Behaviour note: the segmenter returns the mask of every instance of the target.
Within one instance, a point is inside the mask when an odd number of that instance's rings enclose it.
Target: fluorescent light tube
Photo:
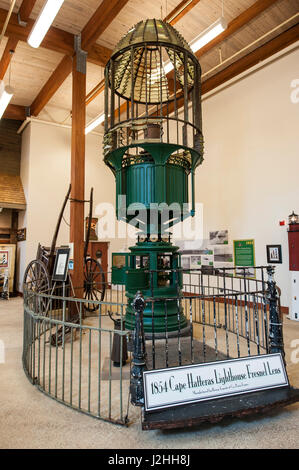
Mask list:
[[[14,92],[12,88],[10,86],[6,86],[5,88],[3,81],[1,81],[0,88],[0,119],[1,119],[9,103],[10,102]]]
[[[47,0],[38,17],[28,38],[28,43],[31,47],[38,48],[45,36],[54,20],[64,1],[65,0]]]
[[[226,20],[222,17],[219,18],[219,19],[204,31],[196,38],[189,44],[191,48],[194,53],[196,52],[204,46],[211,41],[225,30],[227,29],[227,24]]]
[[[227,28],[227,24],[226,20],[221,16],[219,19],[204,31],[189,44],[194,54],[197,51],[216,37],[223,32]],[[174,69],[172,62],[168,61],[163,66],[166,75]]]
[[[86,135],[96,128],[97,127],[102,123],[103,123],[105,119],[105,115],[103,114],[102,114],[96,118],[88,124],[85,129],[85,133]]]

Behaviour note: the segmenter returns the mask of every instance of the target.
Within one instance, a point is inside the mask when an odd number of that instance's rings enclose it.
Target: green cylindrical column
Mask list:
[[[141,257],[147,261],[147,265],[140,268],[133,267],[129,269],[126,274],[126,294],[128,301],[125,323],[126,328],[130,330],[134,329],[135,321],[135,313],[132,307],[132,303],[138,291],[141,291],[146,301],[146,306],[144,312],[144,329],[145,333],[160,333],[180,331],[187,327],[187,321],[184,315],[183,310],[178,299],[182,290],[182,276],[178,269],[180,264],[179,260],[178,247],[174,246],[170,243],[159,241],[154,243],[148,242],[140,242],[135,246],[130,249],[133,260],[133,266],[136,266],[136,257]],[[170,264],[167,269],[160,266],[158,261],[163,258],[169,260]],[[156,300],[151,302],[152,297]]]

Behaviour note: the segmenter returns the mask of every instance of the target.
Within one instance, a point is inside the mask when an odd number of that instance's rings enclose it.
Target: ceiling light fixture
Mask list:
[[[88,124],[85,129],[85,133],[86,135],[96,128],[97,127],[102,123],[104,122],[105,118],[105,117],[104,113],[103,113]]]
[[[192,41],[191,40],[190,46],[191,48],[194,53],[196,52],[203,47],[208,43],[214,39],[224,31],[226,30],[228,25],[227,22],[223,16],[222,16],[214,23],[204,31],[196,38]]]
[[[47,0],[38,17],[34,24],[33,28],[28,38],[28,43],[31,47],[38,48],[45,36],[54,20],[64,1],[65,0]]]
[[[13,88],[9,86],[5,86],[3,81],[1,79],[0,84],[0,119],[1,119],[6,109],[12,98],[14,92]]]
[[[189,43],[189,44],[194,54],[195,53],[207,44],[214,39],[225,30],[226,30],[228,25],[227,22],[222,15],[219,19],[205,30],[202,33]],[[173,63],[169,61],[162,66],[166,75],[174,69]]]
[[[5,87],[4,81],[0,79],[0,119],[1,119],[6,109],[12,98],[14,93],[14,89],[11,86],[11,62],[13,61],[10,61],[9,76],[9,85]],[[10,50],[10,55],[12,56],[14,52],[14,50]]]

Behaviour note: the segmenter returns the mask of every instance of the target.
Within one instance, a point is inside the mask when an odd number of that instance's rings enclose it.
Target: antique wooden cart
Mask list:
[[[25,291],[25,289],[40,293],[51,292],[52,286],[52,278],[55,262],[57,252],[57,248],[56,244],[61,224],[64,217],[64,213],[67,203],[70,199],[71,187],[70,185],[59,216],[54,235],[52,240],[51,247],[47,247],[39,244],[38,247],[36,259],[32,260],[27,267],[24,274],[23,285]],[[86,311],[92,312],[99,307],[91,301],[103,301],[105,294],[105,275],[101,265],[97,260],[90,257],[88,253],[93,205],[93,187],[90,194],[88,228],[87,226],[84,254],[84,264],[81,269],[84,269],[84,299],[86,299],[84,306]],[[71,295],[73,290],[70,276],[68,274],[68,280],[67,285],[69,290],[68,294]]]

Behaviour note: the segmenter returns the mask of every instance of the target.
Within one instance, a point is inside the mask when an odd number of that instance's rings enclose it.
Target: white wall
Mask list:
[[[209,231],[228,229],[230,240],[254,237],[256,246],[256,265],[266,264],[266,244],[282,244],[283,254],[283,264],[277,268],[277,282],[283,292],[282,304],[289,307],[290,287],[288,264],[287,230],[279,226],[279,221],[286,218],[293,209],[299,213],[299,195],[298,182],[299,166],[298,151],[299,105],[291,102],[291,81],[298,77],[299,53],[298,49],[268,64],[216,94],[204,98],[203,115],[205,146],[205,161],[196,174],[196,201],[204,204],[204,236],[208,236]],[[20,226],[27,226],[27,242],[21,244],[20,280],[26,264],[35,257],[38,242],[49,244],[54,233],[56,221],[70,181],[71,130],[34,122],[26,128],[23,134],[21,174],[28,207],[25,220],[20,220]],[[94,187],[95,216],[99,215],[96,208],[101,201],[115,205],[115,184],[113,174],[102,161],[102,138],[89,133],[86,140],[86,199],[89,198],[90,186]],[[69,239],[69,228],[63,221],[58,244],[67,243]],[[110,252],[122,249],[128,241],[113,239],[111,243]],[[69,222],[69,210],[64,216]]]
[[[20,242],[17,245],[17,270],[16,274],[18,290],[22,292],[22,281],[24,272],[28,263],[26,258],[27,250],[27,241],[30,236],[34,236],[34,229],[31,233],[31,226],[27,224],[28,218],[28,214],[30,207],[28,204],[29,200],[29,191],[30,157],[31,129],[30,125],[22,132],[22,140],[21,157],[20,174],[23,186],[26,203],[27,210],[19,212],[18,222],[19,228],[26,228],[26,241]]]
[[[287,227],[279,227],[279,221],[285,219],[294,210],[299,214],[299,103],[295,104],[291,102],[291,82],[299,76],[299,47],[295,50],[253,73],[218,93],[211,96],[203,101],[203,118],[205,145],[205,160],[202,167],[198,168],[196,178],[196,199],[204,204],[204,232],[207,237],[210,230],[229,229],[230,241],[237,239],[255,239],[256,255],[256,265],[267,265],[266,244],[282,244],[283,265],[278,265],[276,272],[277,283],[282,289],[282,305],[290,306],[290,274],[288,268],[288,248]]]

